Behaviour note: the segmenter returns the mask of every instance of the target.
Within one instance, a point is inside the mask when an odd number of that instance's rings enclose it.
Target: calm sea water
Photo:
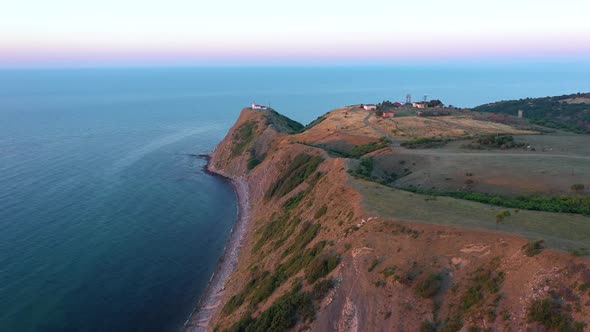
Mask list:
[[[500,99],[551,95],[590,90],[590,65],[536,65],[512,67],[453,66],[425,67],[144,69],[26,70],[0,70],[0,331],[173,331],[182,326],[214,270],[236,217],[235,195],[228,183],[202,172],[203,161],[188,154],[210,152],[233,123],[241,108],[252,101],[267,104],[305,124],[326,111],[341,105],[403,99],[407,92],[419,98],[425,94],[459,106],[470,106]]]

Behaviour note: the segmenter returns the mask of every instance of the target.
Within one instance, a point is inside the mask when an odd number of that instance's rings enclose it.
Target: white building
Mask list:
[[[376,110],[377,106],[374,104],[364,104],[363,106],[364,110],[370,111],[371,110]]]
[[[254,102],[252,102],[251,107],[254,110],[264,110],[268,109],[268,107],[263,105],[259,105]]]
[[[424,102],[413,102],[412,105],[412,107],[417,108],[426,108],[427,106],[428,105]]]

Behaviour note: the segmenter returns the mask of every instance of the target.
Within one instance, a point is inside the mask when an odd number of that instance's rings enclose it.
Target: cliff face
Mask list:
[[[381,196],[369,197],[360,194],[358,187],[381,186],[376,183],[352,178],[348,171],[359,162],[353,158],[336,157],[331,146],[349,150],[349,155],[356,153],[352,146],[376,140],[382,134],[347,122],[354,115],[349,108],[332,111],[318,124],[306,130],[300,125],[273,112],[244,109],[238,120],[212,154],[210,169],[228,177],[244,179],[248,185],[251,216],[250,225],[236,270],[226,283],[221,302],[208,326],[209,330],[241,330],[272,331],[309,329],[315,331],[457,331],[471,327],[494,330],[524,330],[528,327],[561,326],[582,331],[582,321],[590,319],[590,269],[587,261],[557,251],[527,252],[528,239],[509,234],[421,223],[405,219],[385,218],[366,208],[366,200],[380,200]],[[546,324],[532,314],[542,315],[545,310],[557,320]],[[367,154],[377,156],[389,149],[384,145]],[[380,203],[395,206],[399,202],[392,200]]]

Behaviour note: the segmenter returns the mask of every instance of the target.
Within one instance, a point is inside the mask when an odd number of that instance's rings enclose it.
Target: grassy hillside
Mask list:
[[[523,99],[497,102],[481,105],[474,108],[476,111],[508,114],[516,116],[519,109],[524,111],[524,116],[533,123],[549,127],[567,130],[579,133],[590,133],[590,93],[578,93],[576,94],[538,98],[527,98]]]
[[[291,119],[273,110],[270,110],[266,112],[267,124],[273,124],[278,131],[289,134],[293,134],[302,131],[304,128],[304,126],[298,122]]]

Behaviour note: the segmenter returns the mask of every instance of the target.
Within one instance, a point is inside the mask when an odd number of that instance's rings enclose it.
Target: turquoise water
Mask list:
[[[230,184],[202,172],[204,161],[189,155],[210,152],[233,123],[242,107],[253,101],[271,106],[305,124],[325,112],[341,105],[403,99],[407,92],[419,98],[424,94],[458,106],[471,106],[499,99],[552,95],[590,90],[590,65],[572,65],[536,65],[513,67],[450,66],[426,67],[146,69],[2,70],[0,76],[0,331],[173,331],[182,326],[214,270],[236,217],[236,200]]]

